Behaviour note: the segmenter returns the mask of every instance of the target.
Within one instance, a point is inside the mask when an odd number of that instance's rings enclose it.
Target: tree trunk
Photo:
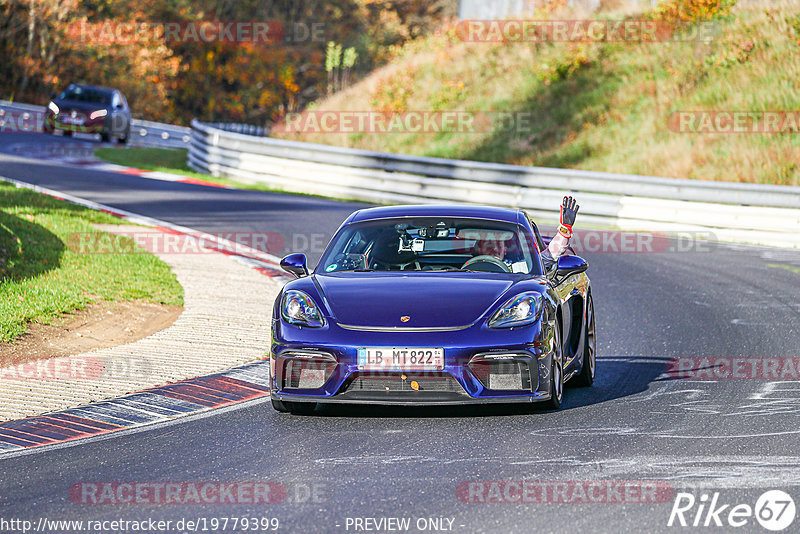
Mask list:
[[[35,0],[30,0],[28,16],[28,29],[26,49],[26,54],[32,64],[33,56],[33,46],[34,42],[36,25],[35,10]],[[30,78],[30,66],[25,66],[23,77],[20,87],[20,95],[24,95],[26,89]]]

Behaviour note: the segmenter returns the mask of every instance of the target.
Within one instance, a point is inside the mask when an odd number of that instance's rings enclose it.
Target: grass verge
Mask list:
[[[77,254],[67,246],[73,234],[87,232],[98,233],[92,224],[120,224],[120,220],[109,215],[0,182],[0,342],[10,342],[25,331],[31,321],[46,324],[63,314],[79,309],[99,300],[117,301],[138,299],[171,305],[183,305],[183,290],[169,266],[153,255],[143,251],[139,254]]]

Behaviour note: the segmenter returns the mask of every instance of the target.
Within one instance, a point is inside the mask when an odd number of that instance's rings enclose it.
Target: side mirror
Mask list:
[[[120,103],[119,103],[114,106],[115,109],[122,109],[125,107]]]
[[[558,277],[563,277],[584,272],[588,269],[588,263],[581,257],[573,255],[560,256],[557,263],[556,273]]]
[[[280,266],[286,271],[298,278],[307,277],[309,274],[307,267],[307,260],[305,254],[299,253],[295,253],[284,257],[280,262]]]

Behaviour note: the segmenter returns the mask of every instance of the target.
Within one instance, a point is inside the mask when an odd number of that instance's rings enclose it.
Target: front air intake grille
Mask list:
[[[469,363],[470,370],[485,388],[492,390],[513,391],[532,391],[530,374],[528,366],[524,361],[498,359],[498,360],[478,358]]]
[[[429,392],[444,392],[466,394],[461,385],[450,375],[446,373],[359,373],[345,386],[344,391],[351,392],[362,391],[379,392],[412,392],[416,391]]]
[[[336,367],[336,362],[328,360],[303,358],[286,358],[284,366],[284,371],[281,378],[281,389],[318,389],[323,387],[333,373]]]

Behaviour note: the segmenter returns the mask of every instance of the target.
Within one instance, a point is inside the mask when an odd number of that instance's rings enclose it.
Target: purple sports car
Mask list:
[[[351,214],[332,239],[313,273],[308,272],[304,254],[292,254],[281,260],[282,267],[299,278],[285,285],[274,305],[271,354],[272,405],[281,412],[308,413],[319,403],[358,403],[408,405],[436,405],[478,403],[543,403],[551,409],[560,408],[565,381],[589,387],[595,376],[595,326],[591,288],[585,260],[573,255],[552,256],[535,223],[521,210],[473,206],[426,206],[371,207]],[[577,208],[572,198],[572,221]]]

